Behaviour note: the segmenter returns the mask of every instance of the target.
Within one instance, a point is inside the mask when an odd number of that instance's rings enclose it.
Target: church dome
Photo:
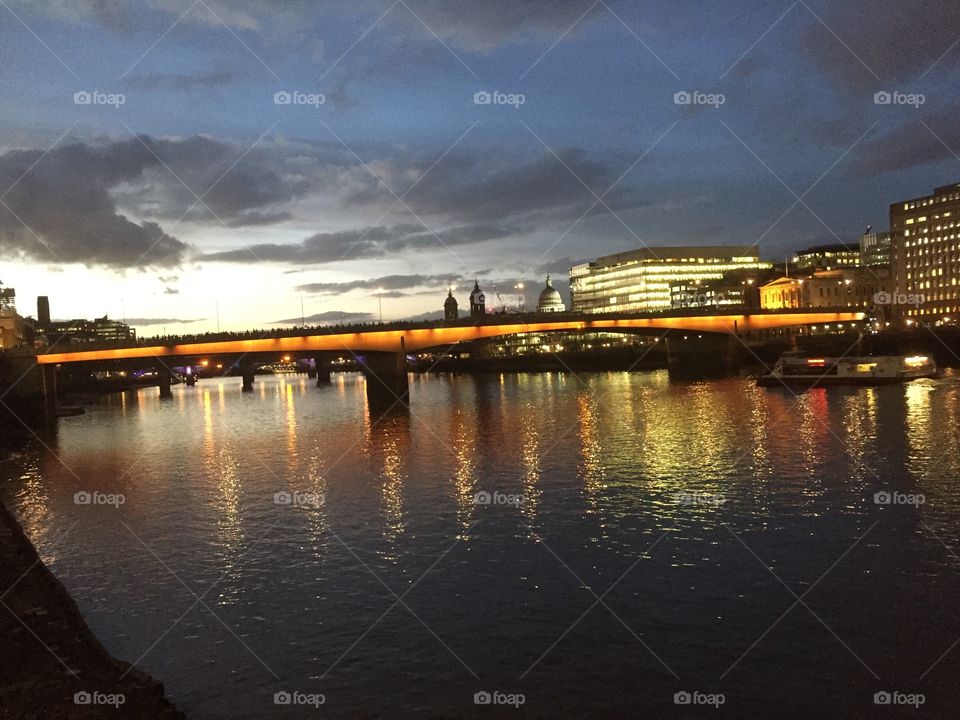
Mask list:
[[[451,289],[444,303],[444,307],[447,309],[457,309],[458,305],[457,301],[452,294],[452,289]]]
[[[553,287],[551,278],[548,274],[545,288],[541,291],[537,308],[537,312],[543,313],[554,312],[564,312],[566,308],[560,292]]]

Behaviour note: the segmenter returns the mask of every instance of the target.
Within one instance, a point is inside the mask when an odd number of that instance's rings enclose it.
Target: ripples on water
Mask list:
[[[241,394],[238,380],[204,381],[163,403],[150,391],[106,398],[84,416],[63,420],[50,452],[37,447],[0,464],[3,499],[14,508],[42,556],[73,594],[95,632],[115,655],[137,663],[163,681],[174,701],[195,718],[302,716],[305,710],[274,706],[273,693],[283,690],[325,694],[320,717],[658,717],[898,717],[901,709],[874,707],[872,694],[883,689],[926,693],[926,717],[953,717],[960,648],[935,663],[960,636],[957,614],[960,451],[957,377],[894,387],[820,389],[801,394],[758,388],[746,379],[672,385],[664,373],[415,378],[411,384],[412,410],[378,418],[367,409],[362,379],[344,375],[320,390],[304,377],[259,379],[254,394]],[[474,706],[473,694],[482,690],[526,694],[524,710]],[[721,711],[673,705],[679,690],[725,693]],[[123,494],[121,508],[75,505],[75,491]],[[926,496],[921,506],[878,506],[873,495],[882,490]],[[523,496],[522,505],[476,505],[480,491]],[[304,506],[274,504],[278,491],[324,501]]]

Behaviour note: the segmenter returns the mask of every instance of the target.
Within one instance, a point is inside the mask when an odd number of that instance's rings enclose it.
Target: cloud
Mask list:
[[[302,321],[309,325],[341,324],[352,321],[364,322],[373,320],[374,316],[370,313],[347,311],[338,311],[334,310],[308,316],[301,319],[300,317],[275,321],[269,324],[300,325]]]
[[[936,63],[941,71],[956,70],[960,56],[953,47],[957,39],[957,28],[960,24],[960,3],[941,0],[875,0],[869,3],[830,3],[820,16],[827,28],[812,17],[795,39],[796,45],[824,75],[834,81],[838,87],[857,90],[876,89],[883,83],[902,83],[918,79]],[[909,88],[898,88],[909,93]]]
[[[177,295],[179,294],[179,290],[174,288],[168,287],[164,290],[163,294],[166,295]]]
[[[897,171],[947,160],[956,163],[956,157],[951,149],[960,149],[960,129],[956,122],[956,107],[927,114],[922,118],[929,130],[919,120],[906,124],[866,142],[854,166],[857,172],[864,176],[880,173]]]
[[[327,295],[337,295],[359,289],[372,290],[396,291],[429,286],[444,288],[463,279],[457,275],[391,275],[376,278],[336,283],[312,283],[296,286],[295,291],[303,293]]]
[[[120,268],[155,266],[170,267],[179,265],[189,250],[188,245],[164,232],[159,224],[147,221],[137,222],[120,213],[110,191],[116,184],[137,182],[146,170],[158,164],[143,148],[130,143],[117,143],[105,148],[76,144],[57,147],[45,156],[37,150],[10,152],[0,157],[0,187],[9,188],[0,207],[0,251],[20,258],[47,262],[54,261]]]
[[[207,318],[188,319],[172,318],[127,318],[126,323],[131,326],[136,327],[141,327],[166,325],[187,324],[202,322]]]

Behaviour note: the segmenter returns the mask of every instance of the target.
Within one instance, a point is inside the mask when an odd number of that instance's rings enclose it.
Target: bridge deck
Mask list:
[[[389,330],[378,326],[349,331],[336,329],[326,332],[299,336],[269,337],[220,341],[40,353],[37,357],[38,364],[53,364],[158,357],[192,357],[223,354],[337,352],[413,352],[506,335],[574,330],[626,332],[648,330],[673,330],[730,334],[816,324],[858,322],[866,316],[862,311],[844,310],[764,312],[717,315],[692,314],[635,316],[577,315],[547,320],[540,316],[534,322],[523,322],[516,316],[505,316],[502,322],[491,322],[487,319],[477,324],[427,327],[412,326]]]

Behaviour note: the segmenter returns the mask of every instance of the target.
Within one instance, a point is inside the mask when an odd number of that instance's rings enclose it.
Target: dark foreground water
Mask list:
[[[62,420],[57,437],[0,463],[1,492],[54,572],[72,592],[94,631],[114,655],[136,663],[165,683],[171,698],[193,718],[333,718],[652,717],[819,718],[956,717],[960,699],[960,381],[955,377],[884,388],[838,388],[801,393],[756,388],[749,379],[673,385],[664,373],[420,378],[411,382],[412,412],[370,415],[361,378],[335,375],[334,386],[317,390],[307,378],[259,379],[255,393],[244,396],[234,378],[175,389],[173,401],[160,402],[154,389],[105,399],[84,416]],[[492,704],[475,704],[476,693],[490,693]]]

